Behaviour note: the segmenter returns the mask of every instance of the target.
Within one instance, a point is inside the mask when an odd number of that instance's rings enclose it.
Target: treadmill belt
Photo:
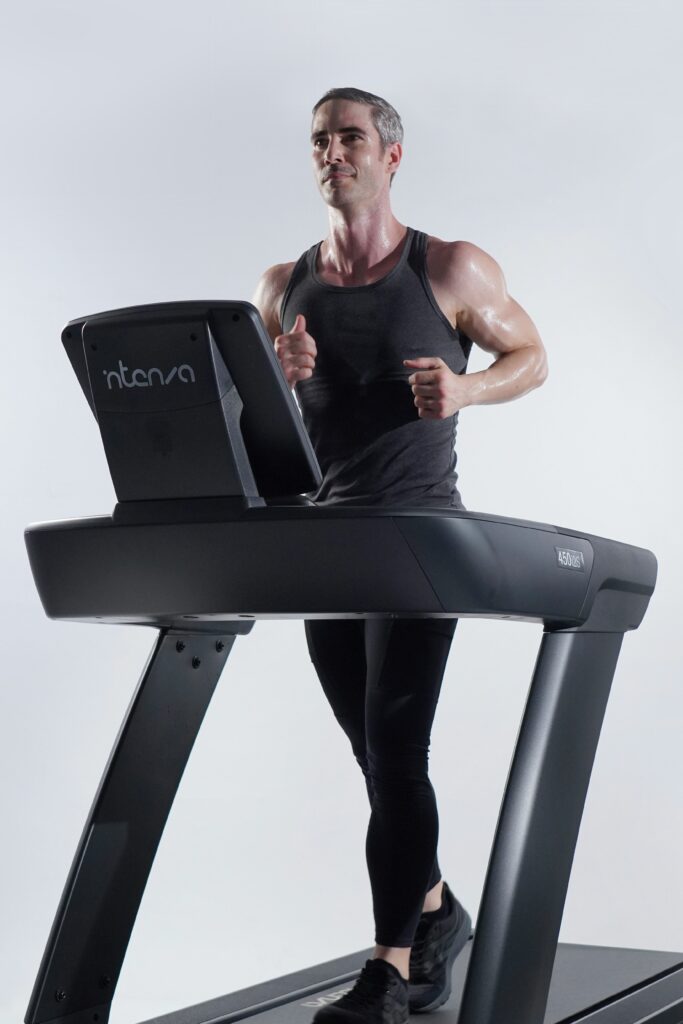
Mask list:
[[[558,949],[544,1024],[572,1024],[578,1020],[593,1024],[634,1024],[647,1018],[667,1024],[683,1023],[683,953],[565,944],[560,943]],[[373,952],[372,948],[149,1020],[143,1024],[220,1024],[252,1018],[260,1024],[309,1024],[318,1008],[334,1002],[351,989],[360,970]],[[456,1024],[471,946],[471,939],[454,965],[452,996],[436,1013],[439,1024]],[[649,1017],[654,1010],[680,1002],[681,1007],[662,1016]],[[434,1015],[416,1014],[411,1019],[425,1021]]]

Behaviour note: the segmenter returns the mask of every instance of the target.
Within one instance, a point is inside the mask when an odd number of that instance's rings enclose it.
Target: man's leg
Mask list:
[[[372,787],[366,770],[365,717],[366,668],[363,621],[354,619],[336,619],[332,620],[306,620],[304,625],[309,654],[329,704],[335,717],[351,743],[352,750],[365,776],[369,799],[372,805]]]
[[[367,667],[364,620],[306,620],[304,625],[309,653],[327,699],[337,720],[350,741],[354,755],[364,775],[369,801],[372,809],[374,794],[372,778],[368,766],[365,728]],[[441,902],[442,879],[438,860],[435,856],[423,909],[427,911],[437,910]],[[449,622],[454,620],[443,620],[445,629],[453,631]]]
[[[366,686],[367,666],[365,630],[366,623],[362,620],[305,620],[305,630],[309,654],[334,715],[350,741],[354,755],[364,775],[371,808],[374,800],[373,778],[369,769],[366,744]],[[431,911],[440,908],[442,887],[441,872],[435,851],[426,894],[422,910]],[[389,947],[377,946],[376,955],[389,960],[407,977],[410,947],[395,950]],[[381,643],[372,643],[372,638],[381,627],[379,623],[370,629],[370,672],[377,672],[373,662],[382,651]],[[439,632],[451,636],[456,620],[443,620],[439,626]]]
[[[456,620],[399,619],[391,620],[366,620],[366,658],[367,664],[366,721],[367,756],[373,796],[366,846],[376,924],[376,955],[390,961],[407,978],[411,946],[422,909],[436,910],[440,903],[440,874],[435,877],[438,819],[435,794],[428,776],[428,755],[432,725]]]

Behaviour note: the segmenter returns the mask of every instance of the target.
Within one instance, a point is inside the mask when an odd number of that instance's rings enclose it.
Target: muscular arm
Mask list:
[[[463,332],[484,351],[495,354],[495,362],[486,370],[465,375],[469,405],[501,403],[520,397],[542,384],[547,376],[547,360],[545,350],[535,325],[523,308],[508,294],[502,270],[493,258],[471,243],[459,242],[453,244],[449,270],[456,302],[456,322]]]
[[[441,418],[469,405],[502,403],[522,396],[541,385],[547,377],[547,362],[545,350],[535,325],[523,308],[508,294],[502,270],[493,258],[473,244],[466,242],[447,243],[430,238],[428,269],[435,296],[450,319],[480,348],[495,355],[495,360],[485,371],[455,375],[446,368],[442,360],[417,359],[405,363],[416,371],[409,379],[420,415],[429,418]]]
[[[270,337],[274,341],[282,332],[279,316],[281,303],[294,263],[276,264],[264,272],[256,287],[252,301],[260,313]]]

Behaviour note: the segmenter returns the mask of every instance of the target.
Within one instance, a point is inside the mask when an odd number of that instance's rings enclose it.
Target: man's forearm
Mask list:
[[[544,349],[534,345],[517,349],[499,356],[493,364],[485,370],[464,375],[462,379],[467,389],[467,405],[493,404],[506,402],[521,397],[541,385],[547,377],[547,361]]]

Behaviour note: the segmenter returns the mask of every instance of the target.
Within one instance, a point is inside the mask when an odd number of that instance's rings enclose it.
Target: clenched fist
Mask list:
[[[312,376],[317,354],[316,344],[311,335],[306,332],[306,324],[304,315],[298,314],[291,332],[277,336],[274,343],[276,353],[289,386],[293,388],[297,382],[308,379]]]
[[[463,375],[453,373],[440,357],[422,357],[403,360],[403,365],[417,370],[407,378],[414,395],[414,401],[420,418],[429,419],[444,419],[470,404],[471,395],[469,383],[463,379]]]

